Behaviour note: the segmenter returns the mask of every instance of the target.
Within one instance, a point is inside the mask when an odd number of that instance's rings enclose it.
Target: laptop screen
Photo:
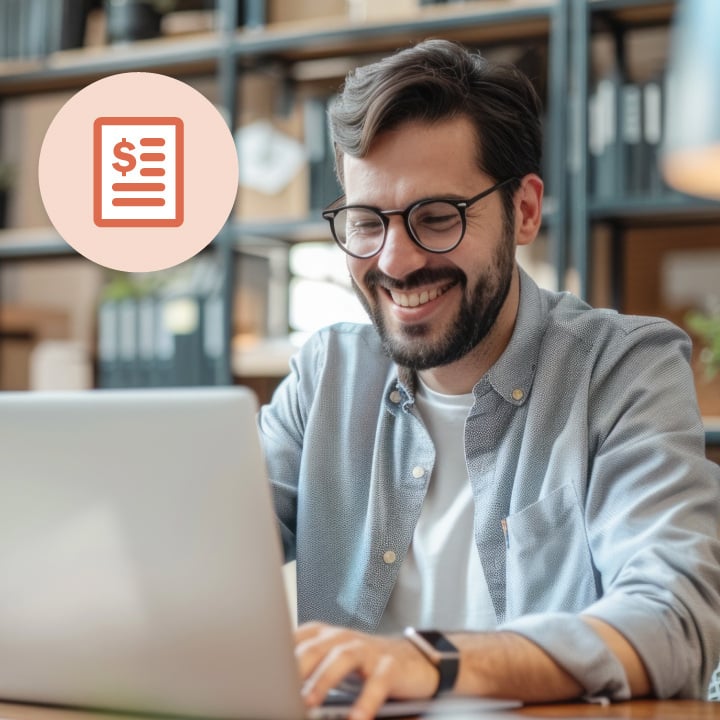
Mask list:
[[[0,698],[109,709],[220,717],[297,718],[303,714],[288,610],[281,575],[281,549],[255,422],[256,400],[247,389],[227,388],[0,394],[0,643],[3,671],[0,675]]]

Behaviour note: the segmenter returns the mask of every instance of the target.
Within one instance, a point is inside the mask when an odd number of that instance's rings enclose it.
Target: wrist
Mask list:
[[[424,631],[409,627],[405,629],[404,636],[425,658],[436,669],[438,676],[438,684],[434,696],[454,690],[459,672],[459,661],[460,657],[458,648],[441,632],[431,630]]]

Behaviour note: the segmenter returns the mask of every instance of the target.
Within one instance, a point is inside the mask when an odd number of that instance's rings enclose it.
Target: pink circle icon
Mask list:
[[[114,75],[94,82],[75,94],[58,112],[46,133],[39,159],[39,182],[42,199],[50,220],[63,239],[78,252],[99,265],[128,272],[146,272],[172,267],[194,256],[214,239],[231,213],[238,189],[238,161],[233,137],[221,114],[202,94],[181,81],[156,73],[133,72]]]

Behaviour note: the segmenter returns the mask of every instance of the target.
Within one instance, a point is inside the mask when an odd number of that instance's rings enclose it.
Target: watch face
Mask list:
[[[439,674],[439,683],[435,695],[450,690],[454,687],[458,672],[460,657],[459,651],[445,635],[439,631],[429,630],[424,631],[409,627],[405,629],[404,634],[432,664],[436,666]]]
[[[440,632],[436,631],[418,631],[418,634],[422,636],[433,648],[442,653],[449,652],[456,652],[457,648],[449,642],[446,636]]]

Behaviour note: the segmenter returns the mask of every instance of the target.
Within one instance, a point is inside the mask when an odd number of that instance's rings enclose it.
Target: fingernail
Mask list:
[[[356,709],[352,709],[349,715],[349,720],[370,720],[366,714],[363,710],[355,708]]]

